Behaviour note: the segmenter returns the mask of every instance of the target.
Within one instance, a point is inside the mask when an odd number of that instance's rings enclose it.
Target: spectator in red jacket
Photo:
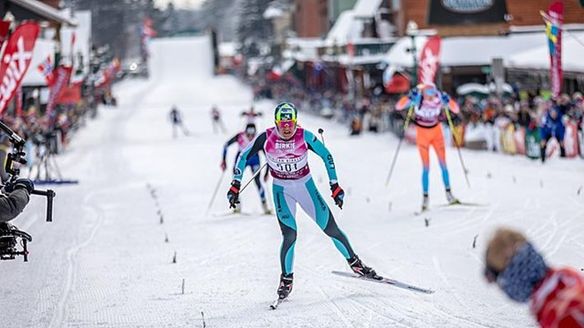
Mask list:
[[[521,233],[507,228],[500,228],[488,244],[485,256],[485,276],[489,282],[496,282],[506,295],[513,300],[522,303],[529,302],[530,310],[542,328],[584,328],[584,275],[570,268],[552,268],[547,265],[541,255]]]

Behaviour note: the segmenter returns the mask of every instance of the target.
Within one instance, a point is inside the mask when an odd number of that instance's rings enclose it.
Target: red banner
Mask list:
[[[23,23],[17,27],[10,37],[6,45],[0,64],[0,114],[4,111],[8,103],[13,97],[16,91],[20,85],[25,74],[31,62],[33,51],[40,29],[38,23]]]
[[[68,85],[72,70],[72,67],[68,66],[59,66],[55,71],[54,82],[50,89],[48,102],[46,110],[46,116],[50,117],[57,103],[57,100],[61,95],[64,89]]]
[[[80,102],[81,100],[81,88],[82,82],[77,82],[64,87],[57,101],[57,104],[76,104]]]
[[[421,54],[420,63],[418,70],[418,83],[427,84],[434,84],[434,80],[438,69],[440,56],[440,45],[441,45],[439,36],[434,36],[429,38],[426,43],[422,50]]]
[[[563,73],[561,60],[562,42],[561,41],[564,8],[563,2],[559,1],[555,1],[548,7],[548,13],[541,13],[543,17],[546,26],[545,31],[548,39],[548,43],[550,54],[550,75],[552,96],[557,97],[560,95],[561,91],[563,76],[562,78]]]
[[[2,45],[6,40],[7,39],[10,27],[10,21],[0,21],[0,49]]]

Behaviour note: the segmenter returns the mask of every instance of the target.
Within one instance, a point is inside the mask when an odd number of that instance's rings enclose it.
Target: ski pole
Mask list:
[[[239,193],[241,194],[246,188],[255,178],[266,166],[267,164],[267,162],[260,167],[260,169],[255,172],[255,173],[245,185],[240,189]]]
[[[471,188],[470,183],[468,178],[466,166],[465,166],[457,138],[455,133],[454,128],[450,114],[450,110],[448,106],[446,106],[446,110],[445,111],[447,119],[451,132],[452,133],[459,157],[460,162],[464,173],[466,182],[468,187]]]
[[[219,181],[218,181],[211,199],[210,201],[205,215],[207,215],[213,203],[218,191],[222,181],[225,174],[225,170],[224,170],[221,175]]]
[[[318,131],[319,135],[320,134],[323,145],[325,145],[324,137],[323,134],[324,130],[321,128],[319,128]]]
[[[405,137],[405,136],[406,135],[400,137],[397,148],[395,152],[386,181],[385,185],[388,186],[393,171],[395,166],[402,142]],[[406,129],[409,125],[410,120],[411,118],[411,114],[413,110],[413,104],[408,110],[404,124],[403,130],[405,135]]]

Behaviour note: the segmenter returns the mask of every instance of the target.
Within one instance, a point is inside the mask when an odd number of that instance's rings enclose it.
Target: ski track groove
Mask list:
[[[93,225],[89,237],[82,242],[70,247],[67,251],[67,273],[62,294],[49,325],[49,328],[56,327],[63,327],[66,319],[66,306],[69,298],[74,286],[76,276],[75,261],[75,257],[79,251],[91,243],[97,232],[101,226],[104,220],[104,215],[103,210],[88,201],[95,196],[97,192],[90,193],[84,197],[84,204],[86,204],[85,210],[92,212],[96,221]]]

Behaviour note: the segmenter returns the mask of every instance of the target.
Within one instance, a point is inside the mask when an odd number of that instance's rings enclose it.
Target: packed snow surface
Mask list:
[[[421,165],[416,147],[404,144],[389,188],[383,185],[398,139],[388,134],[349,137],[346,126],[300,113],[299,122],[310,131],[323,127],[325,140],[336,161],[340,184],[347,192],[344,210],[333,208],[335,217],[362,260],[383,275],[437,291],[430,295],[333,275],[331,270],[348,270],[345,260],[315,224],[299,209],[294,291],[276,312],[267,308],[275,298],[279,275],[280,232],[275,216],[261,216],[259,199],[253,185],[242,194],[243,211],[252,215],[219,216],[228,210],[225,196],[231,179],[226,173],[209,214],[205,214],[221,172],[219,166],[223,143],[245,125],[239,113],[252,104],[251,89],[229,76],[213,77],[210,44],[207,37],[165,39],[152,41],[151,80],[128,80],[116,85],[119,108],[102,108],[99,117],[78,133],[66,153],[57,158],[66,177],[81,180],[79,185],[58,186],[53,224],[44,222],[44,199],[34,197],[24,213],[12,223],[33,235],[28,264],[20,260],[0,262],[0,320],[2,327],[235,327],[534,327],[526,307],[509,302],[498,289],[485,283],[481,275],[484,246],[495,226],[506,225],[524,230],[552,265],[584,268],[584,192],[578,192],[584,183],[583,160],[552,159],[544,165],[526,158],[462,150],[472,188],[467,188],[456,150],[449,148],[447,154],[454,194],[465,201],[483,204],[475,207],[439,207],[446,202],[436,159],[432,157],[430,213],[414,216],[421,203]],[[167,114],[174,103],[182,112],[192,136],[173,139]],[[315,181],[333,209],[325,169],[319,157],[312,154],[309,161]],[[213,134],[209,110],[214,103],[220,108],[229,133]],[[260,129],[271,124],[273,102],[256,102],[256,109],[263,112]],[[228,166],[232,166],[236,145],[228,153]]]

